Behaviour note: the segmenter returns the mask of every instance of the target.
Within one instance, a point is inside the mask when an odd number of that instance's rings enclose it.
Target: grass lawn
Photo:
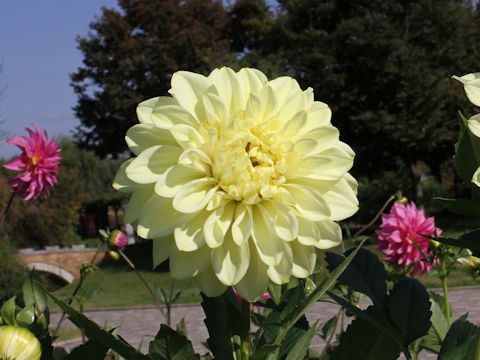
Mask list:
[[[155,304],[154,300],[135,273],[121,258],[118,262],[105,261],[100,265],[100,269],[92,274],[89,274],[85,282],[86,287],[94,286],[99,288],[99,292],[85,303],[85,309],[132,306],[147,306]],[[162,268],[153,270],[151,260],[151,242],[147,242],[127,247],[126,253],[152,288],[163,288],[167,293],[173,283],[168,271],[168,265],[164,264]],[[181,281],[176,281],[175,288],[182,292],[176,303],[193,303],[201,301],[200,294],[194,280],[189,279]],[[440,221],[438,225],[444,229],[444,236],[457,237],[463,234],[466,228],[470,230],[480,227],[468,220],[457,220],[445,219]],[[467,274],[460,270],[454,270],[448,280],[449,287],[479,284],[479,282],[474,280]],[[419,280],[423,282],[426,287],[442,287],[441,280],[432,272],[419,277]],[[55,291],[56,295],[64,298],[72,293],[76,285],[75,282]],[[381,257],[372,242],[366,247]],[[326,271],[319,273],[320,277],[325,276]],[[340,247],[331,250],[341,252]],[[52,303],[51,305],[52,310],[56,308]],[[319,258],[324,257],[320,254]]]

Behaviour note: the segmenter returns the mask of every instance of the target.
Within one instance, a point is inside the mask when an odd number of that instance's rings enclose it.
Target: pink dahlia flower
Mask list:
[[[396,202],[393,206],[389,214],[383,214],[380,228],[376,232],[379,245],[378,249],[386,255],[385,260],[392,265],[397,264],[404,270],[410,264],[415,263],[411,273],[413,276],[418,273],[422,274],[432,269],[432,264],[427,261],[421,261],[424,257],[414,244],[414,242],[418,245],[427,257],[433,253],[428,251],[429,239],[421,235],[431,236],[435,234],[441,236],[442,230],[436,227],[433,216],[426,218],[423,209],[418,209],[414,203],[404,204]]]
[[[114,248],[123,250],[125,246],[127,243],[127,236],[122,232],[118,230],[113,230],[110,236],[109,243],[109,245]]]
[[[24,196],[24,200],[32,200],[37,198],[43,193],[46,198],[50,193],[50,187],[57,183],[56,175],[58,171],[58,164],[61,159],[59,155],[60,150],[55,142],[53,137],[49,142],[45,129],[42,133],[37,125],[33,125],[36,131],[35,132],[26,127],[29,137],[21,136],[9,138],[7,142],[18,146],[24,152],[20,156],[4,164],[5,168],[16,171],[22,171],[22,173],[7,182],[15,188],[15,195]]]

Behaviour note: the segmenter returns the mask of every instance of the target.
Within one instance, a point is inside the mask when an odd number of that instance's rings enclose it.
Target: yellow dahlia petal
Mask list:
[[[173,240],[171,235],[159,238],[153,238],[153,247],[152,251],[153,255],[153,267],[156,267],[162,263],[168,258],[170,253],[170,249],[173,244]]]
[[[275,219],[273,225],[276,233],[280,239],[287,241],[291,241],[298,237],[298,222],[296,216],[291,209],[279,203],[271,201],[266,201],[263,205],[266,210],[270,213],[271,218]]]
[[[162,175],[160,175],[155,185],[155,192],[160,195],[166,197],[174,197],[177,193],[181,187],[190,182],[201,178],[205,176],[205,172],[196,168],[179,164],[180,165],[175,165],[166,170]]]
[[[171,127],[170,130],[171,133],[179,145],[184,149],[195,148],[204,142],[204,139],[196,129],[189,125],[182,124],[178,124]]]
[[[194,126],[198,126],[199,122],[197,118],[192,115],[189,111],[184,108],[180,106],[176,100],[168,97],[160,97],[157,102],[157,106],[152,112],[150,116],[152,121],[154,125],[160,128],[166,129],[170,129],[173,125],[180,124],[184,124]]]
[[[305,278],[309,276],[313,271],[315,267],[316,261],[316,251],[314,246],[306,246],[297,241],[290,242],[290,245],[292,250],[293,258],[292,275],[298,278]]]
[[[260,258],[258,254],[255,250],[255,247],[250,244],[250,253],[249,266],[247,271],[243,277],[235,286],[236,291],[241,295],[241,297],[251,302],[258,300],[266,290],[268,283],[267,266]]]
[[[231,231],[233,239],[238,246],[240,246],[247,242],[251,235],[253,227],[253,223],[252,218],[251,211],[250,207],[241,203],[236,205],[234,218],[235,218],[231,228]]]
[[[464,89],[469,100],[476,106],[480,106],[480,73],[472,73],[464,75],[463,77],[453,76],[451,77],[465,84],[464,85]]]
[[[162,237],[171,233],[180,225],[192,216],[192,215],[179,212],[172,207],[172,200],[158,195],[159,194],[153,194],[145,202],[138,220],[137,232],[139,236],[147,239],[151,239],[157,237]]]
[[[192,252],[179,251],[174,245],[170,250],[169,260],[171,276],[176,279],[187,279],[199,275],[199,273],[209,266],[211,250],[206,246]]]
[[[249,266],[250,252],[248,242],[243,243],[240,247],[234,242],[230,232],[225,237],[222,245],[212,250],[212,267],[218,279],[225,285],[232,286],[238,283],[244,276]]]
[[[162,144],[176,146],[177,144],[175,140],[169,131],[165,129],[159,128],[150,124],[137,124],[130,128],[127,132],[126,138],[126,142],[132,152],[136,155],[138,155],[148,148]]]
[[[233,201],[229,201],[225,206],[219,207],[211,213],[205,222],[203,226],[203,231],[207,245],[211,248],[215,248],[219,246],[223,243],[225,236],[232,222],[235,210],[235,204]]]
[[[244,107],[246,101],[245,94],[242,88],[242,84],[236,73],[232,69],[225,67],[220,69],[216,69],[209,75],[209,79],[213,82],[218,92],[219,97],[223,100],[229,113],[233,113],[239,109]]]
[[[466,121],[469,129],[475,136],[480,137],[480,114],[476,114]]]
[[[322,221],[316,223],[317,228],[320,234],[317,243],[313,244],[316,248],[323,249],[328,249],[337,246],[341,244],[342,236],[340,225],[332,221]]]
[[[242,87],[245,94],[245,98],[248,99],[251,94],[257,95],[261,89],[268,80],[264,74],[260,71],[256,69],[248,68],[243,68],[239,71],[238,76],[242,83]]]
[[[314,221],[329,219],[330,215],[330,209],[328,205],[324,199],[316,192],[309,188],[301,185],[295,184],[286,184],[285,188],[293,199],[295,199],[295,208],[302,216]]]
[[[268,268],[267,273],[270,279],[275,283],[280,285],[288,282],[290,277],[292,273],[293,263],[293,257],[291,248],[289,243],[283,243],[283,250],[281,259],[279,263],[275,265],[270,265]]]
[[[302,135],[300,139],[294,145],[294,149],[297,153],[307,155],[311,155],[320,153],[330,148],[335,145],[338,141],[339,137],[339,133],[337,129],[332,126],[324,126],[312,129],[306,133]]]
[[[203,230],[203,225],[207,219],[210,213],[204,212],[199,212],[196,216],[180,225],[180,226],[175,228],[174,232],[175,242],[178,250],[188,252],[195,251],[205,245],[205,240]]]
[[[261,204],[252,207],[252,215],[253,223],[252,238],[258,251],[260,257],[264,263],[273,266],[281,262],[284,247],[282,241],[275,232],[272,226],[274,219],[266,209]]]
[[[158,104],[160,97],[155,97],[142,102],[138,106],[136,110],[137,116],[140,122],[140,123],[149,124],[153,124],[153,122],[151,116],[152,112],[158,105]],[[167,97],[168,101],[173,101],[173,99]]]
[[[173,199],[173,203],[172,204],[174,209],[183,213],[194,213],[204,208],[212,198],[214,196],[218,187],[214,178],[203,178],[194,180],[182,186]]]
[[[208,296],[213,297],[218,296],[224,293],[227,287],[219,281],[211,266],[209,265],[201,272],[195,278],[198,282],[199,286],[204,293]]]
[[[181,149],[179,147],[168,145],[159,145],[148,148],[144,151],[131,162],[127,167],[125,171],[128,178],[140,184],[146,184],[156,182],[161,174],[167,169],[172,166],[177,162],[178,157],[181,153]]]
[[[323,197],[329,205],[331,212],[331,219],[336,221],[345,219],[355,214],[358,209],[359,205],[357,197],[356,198],[358,184],[354,178],[347,173],[346,176],[338,181],[329,191],[323,194]]]
[[[476,185],[480,187],[480,168],[478,168],[475,172],[472,177],[472,182]]]
[[[139,218],[146,203],[154,193],[154,188],[153,184],[145,184],[147,185],[140,184],[142,185],[137,185],[130,199],[125,212],[124,217],[124,221],[127,223],[131,223],[135,221]]]
[[[117,191],[128,193],[132,193],[138,186],[138,184],[130,179],[126,176],[126,167],[134,160],[132,159],[128,159],[128,160],[122,163],[120,167],[117,171],[114,178],[113,185],[114,189],[119,190]]]
[[[180,71],[173,74],[171,82],[172,87],[169,92],[178,102],[180,105],[192,114],[195,114],[195,108],[197,104],[202,98],[205,91],[210,85],[210,83],[205,76],[187,71]]]

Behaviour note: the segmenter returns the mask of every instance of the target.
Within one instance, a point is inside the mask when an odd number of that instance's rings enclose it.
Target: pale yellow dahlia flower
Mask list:
[[[126,142],[136,157],[125,162],[115,177],[114,188],[132,194],[125,215],[125,221],[136,224],[138,236],[154,240],[154,264],[159,263],[169,257],[171,275],[177,279],[196,277],[202,290],[209,296],[219,295],[229,286],[234,286],[243,298],[252,301],[264,293],[269,279],[278,284],[286,283],[291,276],[305,278],[313,272],[316,260],[316,248],[323,249],[338,245],[342,237],[340,227],[335,221],[344,219],[357,212],[356,181],[348,172],[352,165],[354,154],[351,148],[339,140],[338,130],[330,124],[331,112],[327,105],[314,100],[312,88],[302,91],[294,79],[284,76],[271,81],[259,70],[245,68],[236,73],[229,68],[215,69],[208,77],[193,73],[181,71],[174,74],[171,82],[170,97],[157,97],[141,103],[136,110],[140,123],[127,131]]]
[[[41,356],[41,346],[38,340],[30,331],[25,328],[13,326],[0,326],[0,360],[38,360]]]

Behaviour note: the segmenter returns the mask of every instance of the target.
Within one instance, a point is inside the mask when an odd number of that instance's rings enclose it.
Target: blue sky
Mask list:
[[[69,74],[74,72],[82,63],[82,55],[76,47],[76,35],[85,36],[88,32],[88,26],[94,20],[96,15],[101,15],[101,6],[116,7],[117,0],[11,0],[0,2],[0,63],[3,63],[3,70],[0,74],[0,89],[4,89],[3,96],[0,100],[0,118],[5,121],[0,127],[7,130],[10,136],[22,135],[26,134],[24,128],[34,123],[47,130],[49,135],[70,135],[72,130],[79,124],[71,109],[76,103],[76,97],[69,83]],[[0,157],[8,158],[20,152],[16,146],[0,141]]]

